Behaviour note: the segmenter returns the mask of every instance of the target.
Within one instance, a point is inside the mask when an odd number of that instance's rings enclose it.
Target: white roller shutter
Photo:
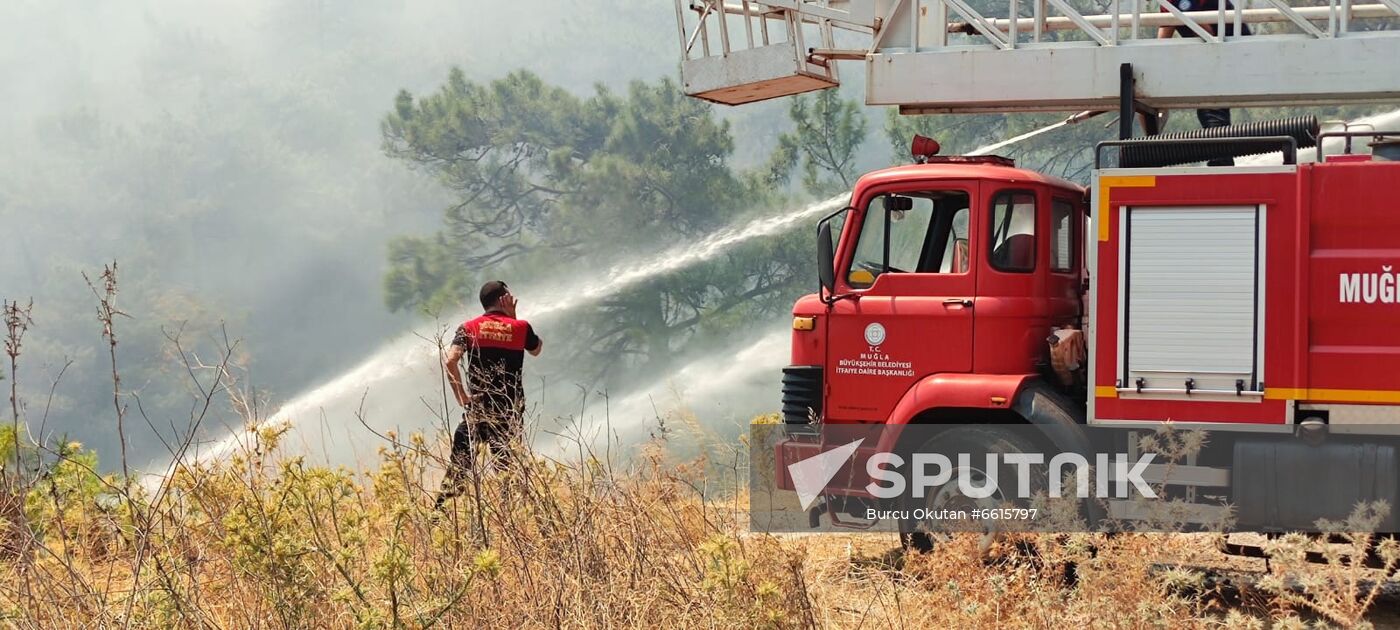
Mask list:
[[[1143,378],[1148,389],[1163,391],[1184,390],[1188,378],[1198,390],[1234,391],[1240,379],[1247,391],[1256,391],[1260,375],[1258,343],[1263,301],[1258,299],[1260,266],[1259,247],[1261,232],[1257,207],[1176,207],[1172,208],[1130,208],[1125,215],[1126,271],[1123,351],[1125,356],[1119,375],[1126,371],[1123,387],[1132,388]]]

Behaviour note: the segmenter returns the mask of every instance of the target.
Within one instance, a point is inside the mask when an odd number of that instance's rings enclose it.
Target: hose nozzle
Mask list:
[[[1104,113],[1103,110],[1087,110],[1075,114],[1063,120],[1065,124],[1076,124],[1084,121]]]

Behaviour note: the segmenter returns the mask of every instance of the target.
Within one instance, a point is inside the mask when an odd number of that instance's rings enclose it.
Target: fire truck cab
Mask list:
[[[1006,410],[1026,379],[1036,378],[1044,366],[1045,342],[1053,327],[1078,325],[1083,316],[1085,190],[1074,183],[1013,166],[1008,159],[989,157],[934,161],[873,172],[857,181],[849,208],[823,222],[823,243],[831,245],[831,292],[802,298],[793,311],[798,326],[812,326],[794,333],[792,368],[787,373],[790,381],[824,379],[821,399],[785,400],[786,412],[805,417],[809,409],[819,409],[825,421],[911,423],[922,413],[947,407]]]

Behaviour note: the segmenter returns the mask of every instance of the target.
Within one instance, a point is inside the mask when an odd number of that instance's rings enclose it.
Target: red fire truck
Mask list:
[[[1083,15],[1067,2],[984,4],[934,0],[676,0],[684,90],[695,98],[735,105],[838,86],[837,61],[860,63],[867,104],[896,106],[901,114],[1118,110],[1120,140],[1099,145],[1090,189],[991,157],[938,157],[931,141],[916,142],[917,164],[872,172],[856,182],[847,208],[819,223],[819,293],[799,299],[793,310],[792,359],[782,378],[786,438],[777,447],[777,484],[793,489],[786,466],[837,445],[820,427],[875,425],[889,428],[967,423],[1044,426],[1050,450],[1080,450],[1093,427],[1152,430],[1165,425],[1212,430],[1208,447],[1175,471],[1177,482],[1232,503],[1238,528],[1308,528],[1325,509],[1360,499],[1400,499],[1397,448],[1384,437],[1400,433],[1400,167],[1382,129],[1343,132],[1345,147],[1301,164],[1296,150],[1318,140],[1316,120],[1298,119],[1158,136],[1160,110],[1395,101],[1400,95],[1400,10],[1391,2],[1321,6],[1284,1],[1245,11],[1242,1],[1210,11],[1182,11],[1177,3],[1115,2],[1104,15]],[[865,503],[863,481],[839,474],[823,505],[830,514]],[[1207,167],[1192,164],[1268,151],[1283,153],[1282,165]],[[870,450],[889,450],[902,433],[891,429],[853,455],[853,469]],[[1374,139],[1374,156],[1353,151],[1355,135]],[[1144,138],[1132,139],[1139,114]]]
[[[792,358],[783,378],[783,413],[793,435],[777,446],[779,487],[793,488],[785,467],[831,446],[802,429],[817,424],[879,423],[888,426],[952,423],[1033,424],[1060,429],[1046,433],[1054,450],[1076,449],[1074,426],[1209,428],[1213,438],[1195,462],[1175,468],[1175,482],[1205,488],[1235,504],[1238,528],[1306,528],[1325,515],[1314,494],[1293,489],[1279,480],[1361,470],[1327,493],[1350,500],[1396,499],[1400,468],[1393,445],[1367,438],[1400,426],[1400,161],[1387,161],[1385,143],[1376,155],[1335,154],[1316,163],[1228,167],[1149,166],[1098,168],[1091,189],[1015,166],[1007,158],[919,156],[922,163],[868,173],[856,183],[848,207],[819,223],[821,293],[802,297],[793,308]],[[1104,143],[1099,153],[1117,152],[1121,162],[1145,164],[1255,152],[1272,143],[1291,155],[1294,138],[1239,134],[1240,142],[1196,139]],[[1052,344],[1084,335],[1089,343],[1082,365],[1052,366]],[[855,474],[844,487],[828,487],[829,496],[864,497],[867,478]],[[894,451],[900,431],[887,431],[859,452]],[[1289,130],[1307,132],[1316,122],[1294,120]],[[1169,147],[1184,155],[1145,155]]]

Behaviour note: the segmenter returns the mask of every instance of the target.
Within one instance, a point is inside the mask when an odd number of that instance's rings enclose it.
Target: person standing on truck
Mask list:
[[[1227,126],[1231,125],[1231,111],[1227,108],[1218,108],[1214,109],[1197,109],[1198,121],[1203,129]],[[1176,8],[1184,12],[1218,12],[1219,0],[1167,0]],[[1158,30],[1158,39],[1167,39],[1178,33],[1182,38],[1198,36],[1191,28],[1183,24],[1176,26],[1161,26]],[[1234,166],[1233,158],[1225,157],[1211,160],[1206,164],[1209,166]],[[1216,22],[1204,22],[1199,25],[1212,36],[1216,34]],[[1233,20],[1226,19],[1225,34],[1228,38],[1234,35]],[[1242,24],[1242,35],[1250,35],[1250,30],[1247,24]],[[1233,4],[1226,0],[1226,11],[1233,11]],[[1164,6],[1160,12],[1168,12]]]
[[[529,323],[516,317],[517,300],[503,281],[495,280],[481,286],[479,297],[485,311],[483,315],[465,322],[458,327],[443,363],[454,398],[463,407],[462,421],[454,431],[447,473],[434,505],[440,508],[445,501],[459,493],[470,465],[474,445],[484,443],[495,461],[508,462],[513,448],[522,446],[524,399],[522,373],[525,352],[537,357],[542,349],[542,342]],[[468,358],[467,381],[464,385],[459,366],[463,357]]]

